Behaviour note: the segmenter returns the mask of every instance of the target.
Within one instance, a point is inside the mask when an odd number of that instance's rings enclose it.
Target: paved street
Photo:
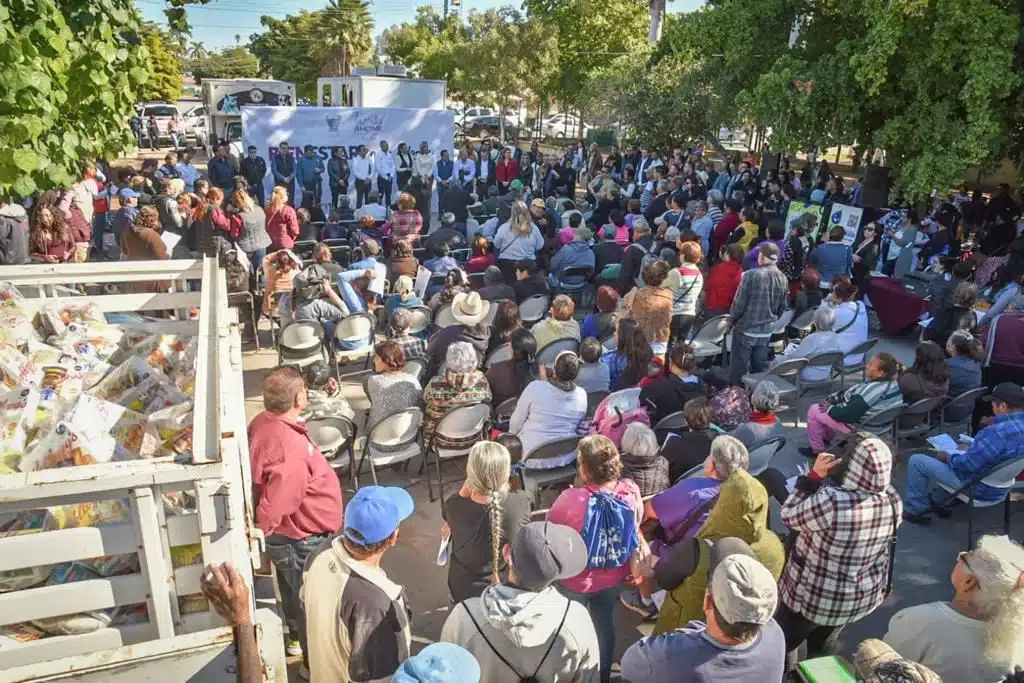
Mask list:
[[[417,475],[418,461],[406,472],[381,471],[381,483],[405,486],[417,501],[416,513],[402,527],[398,545],[384,557],[384,566],[392,578],[405,587],[409,602],[414,612],[413,631],[417,645],[429,644],[438,637],[448,609],[446,570],[434,564],[441,522],[439,504],[429,502],[425,482]],[[906,524],[900,529],[895,571],[895,591],[877,612],[845,630],[841,642],[842,652],[850,656],[861,639],[884,636],[889,619],[895,611],[907,606],[951,597],[949,577],[957,552],[966,548],[966,509],[960,506],[950,520],[937,520],[930,528]],[[245,369],[246,412],[249,419],[261,410],[261,383],[265,372],[276,364],[276,352],[246,352]],[[787,446],[771,463],[788,477],[795,474],[799,465],[808,461],[797,452],[798,447],[807,445],[804,427],[792,428],[793,413],[790,409],[780,415],[787,426]],[[369,405],[360,384],[365,374],[359,364],[343,368],[345,393],[360,421]],[[640,618],[622,607],[617,613],[619,639],[617,645],[618,656],[641,635],[637,630]],[[875,350],[891,352],[906,365],[912,364],[916,339],[908,337],[883,339]],[[996,530],[1002,528],[1001,506],[976,515],[976,528]],[[915,450],[905,441],[895,476],[897,486],[902,492],[907,457]],[[1024,503],[1018,503],[1013,510],[1014,538],[1024,538]],[[455,480],[464,471],[465,463],[463,459],[445,464],[446,480]],[[773,502],[772,516],[776,529],[780,528],[777,504]],[[264,329],[264,349],[269,343],[269,331]],[[449,495],[457,489],[457,483],[445,487]],[[370,482],[368,472],[362,482]]]

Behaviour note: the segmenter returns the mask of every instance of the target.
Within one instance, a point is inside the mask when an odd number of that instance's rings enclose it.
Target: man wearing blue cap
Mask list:
[[[381,560],[385,552],[397,543],[399,524],[413,513],[413,499],[404,489],[396,487],[367,486],[360,489],[345,509],[343,532],[322,545],[307,561],[301,595],[305,609],[308,641],[309,671],[312,681],[369,681],[388,680],[410,655],[411,636],[408,612],[401,587],[390,580],[381,567]]]
[[[129,187],[125,187],[119,191],[118,195],[120,202],[120,207],[116,213],[112,223],[112,227],[115,239],[115,243],[119,248],[121,237],[125,232],[131,229],[138,215],[138,200],[141,195]]]

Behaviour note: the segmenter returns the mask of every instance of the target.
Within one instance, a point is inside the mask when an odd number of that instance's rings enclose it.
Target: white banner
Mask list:
[[[425,141],[438,160],[442,150],[448,150],[453,157],[454,113],[445,110],[333,107],[258,107],[246,106],[241,108],[244,146],[254,145],[267,163],[268,170],[264,183],[267,199],[274,185],[272,172],[273,160],[279,153],[279,144],[287,141],[296,157],[301,156],[304,145],[313,145],[324,165],[321,205],[331,204],[331,195],[326,168],[333,149],[341,147],[349,159],[357,155],[359,146],[366,145],[371,156],[378,150],[380,141],[387,141],[391,152],[396,152],[400,142],[407,143],[411,152],[418,152],[421,142]],[[354,182],[350,175],[349,190],[354,197]]]
[[[831,207],[831,211],[828,221],[828,229],[837,226],[843,227],[845,233],[843,239],[843,243],[848,246],[852,246],[857,237],[860,227],[863,210],[862,208],[842,204],[834,203]]]

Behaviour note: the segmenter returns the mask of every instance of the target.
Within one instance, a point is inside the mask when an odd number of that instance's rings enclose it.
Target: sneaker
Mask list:
[[[638,590],[634,589],[620,593],[620,602],[627,608],[643,616],[645,620],[653,620],[659,612],[653,603],[649,604],[644,602]]]
[[[310,681],[310,672],[308,668],[305,664],[300,664],[298,672],[299,678],[304,681]]]
[[[903,520],[915,524],[926,526],[931,524],[931,517],[926,513],[920,514],[916,514],[904,511],[902,515]]]
[[[300,642],[298,639],[289,638],[286,642],[286,654],[289,656],[300,656],[303,654]]]

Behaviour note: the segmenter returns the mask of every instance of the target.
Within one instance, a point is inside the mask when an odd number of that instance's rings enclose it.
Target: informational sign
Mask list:
[[[823,208],[821,204],[815,203],[806,203],[793,200],[790,204],[788,212],[785,220],[787,234],[792,227],[798,224],[803,224],[805,236],[812,240],[817,239],[817,233],[821,224],[821,219]]]
[[[274,184],[272,168],[282,142],[287,142],[297,159],[306,145],[312,145],[324,165],[321,186],[321,204],[330,204],[332,199],[326,168],[334,149],[341,148],[347,159],[357,156],[360,145],[367,145],[370,157],[380,151],[380,141],[387,141],[391,152],[395,152],[401,142],[406,142],[411,150],[418,150],[422,142],[426,142],[438,159],[442,150],[452,151],[454,134],[454,113],[444,110],[334,107],[266,107],[246,106],[241,108],[244,146],[254,145],[267,164],[268,171],[263,182],[268,198]],[[349,190],[354,193],[354,178],[350,177]]]
[[[850,247],[856,240],[860,227],[863,212],[863,208],[834,203],[831,208],[828,223],[829,229],[835,226],[841,226],[844,230],[844,234],[843,243]]]

